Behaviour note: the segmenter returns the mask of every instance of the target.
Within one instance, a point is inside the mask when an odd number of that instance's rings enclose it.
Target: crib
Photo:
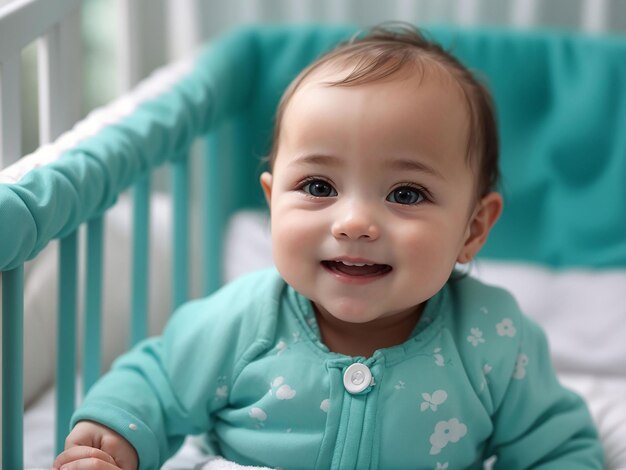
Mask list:
[[[317,24],[241,27],[220,36],[196,54],[163,69],[105,108],[94,112],[63,135],[51,126],[49,144],[0,171],[0,270],[2,274],[2,468],[23,468],[24,350],[28,348],[27,310],[29,267],[45,258],[50,241],[59,240],[58,309],[41,300],[48,328],[56,328],[56,453],[61,449],[77,399],[96,381],[105,362],[102,325],[113,308],[105,306],[109,297],[122,298],[130,315],[116,320],[115,330],[129,329],[124,348],[155,332],[149,322],[155,308],[170,312],[190,297],[191,285],[200,277],[199,295],[207,295],[238,274],[271,263],[264,201],[257,179],[270,144],[274,110],[282,92],[294,75],[322,52],[355,33],[357,26]],[[504,212],[475,267],[476,275],[511,288],[527,312],[546,328],[561,379],[586,397],[605,446],[608,468],[626,468],[626,334],[624,285],[626,278],[626,38],[619,35],[586,36],[573,32],[511,30],[502,27],[428,26],[429,33],[485,78],[495,97],[501,130]],[[171,170],[171,199],[150,197],[151,175],[165,165]],[[103,292],[104,265],[131,272],[126,286]],[[161,289],[171,282],[171,299],[157,307],[149,291],[149,279],[157,277]],[[48,11],[50,25],[80,2],[63,2],[66,11]],[[128,226],[113,213],[120,209],[133,219]],[[118,242],[129,245],[129,259],[120,257]],[[82,375],[82,389],[75,391],[76,375]],[[200,201],[190,195],[199,185]],[[3,125],[5,136],[17,128]],[[54,61],[54,35],[49,50]],[[124,193],[131,188],[132,204]],[[3,146],[5,156],[14,150]],[[194,272],[192,260],[202,272]]]

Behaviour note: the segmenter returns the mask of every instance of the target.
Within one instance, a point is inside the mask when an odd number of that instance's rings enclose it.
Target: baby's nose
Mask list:
[[[345,208],[345,212],[342,213],[333,224],[331,230],[333,236],[338,239],[365,240],[373,241],[379,238],[380,232],[379,224],[375,220],[372,208],[367,205],[368,204],[353,204]]]

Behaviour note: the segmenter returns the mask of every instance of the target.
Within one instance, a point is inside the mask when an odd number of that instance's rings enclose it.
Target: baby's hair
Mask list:
[[[346,76],[337,81],[325,82],[329,86],[355,86],[381,80],[400,72],[420,73],[422,77],[429,67],[435,67],[448,74],[460,87],[465,98],[469,117],[469,131],[467,147],[467,161],[478,169],[477,196],[482,197],[496,188],[499,178],[498,162],[499,146],[495,112],[491,96],[486,87],[457,59],[440,45],[429,39],[416,27],[405,23],[386,23],[372,28],[365,34],[359,33],[319,58],[300,73],[289,86],[281,98],[276,115],[272,147],[268,159],[271,169],[278,151],[281,124],[285,110],[292,97],[301,84],[315,71],[327,65],[353,66],[352,71]]]

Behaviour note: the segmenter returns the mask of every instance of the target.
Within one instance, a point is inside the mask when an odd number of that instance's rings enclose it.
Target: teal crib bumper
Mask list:
[[[264,206],[258,180],[263,158],[270,148],[275,108],[283,90],[302,68],[339,41],[349,38],[356,30],[354,26],[300,25],[241,28],[211,42],[177,76],[151,79],[157,88],[138,88],[129,99],[120,101],[114,114],[101,117],[99,127],[82,132],[82,138],[38,167],[10,181],[6,176],[0,184],[0,271],[5,271],[3,307],[3,418],[12,420],[4,425],[3,440],[19,422],[8,410],[21,408],[19,324],[14,318],[21,315],[21,266],[34,257],[53,239],[63,239],[69,251],[61,264],[74,264],[72,236],[82,223],[91,222],[89,259],[101,259],[101,217],[116,201],[119,194],[132,186],[146,180],[154,169],[168,162],[174,166],[176,221],[174,278],[177,304],[185,300],[187,260],[189,181],[187,158],[193,141],[206,138],[204,172],[202,176],[205,243],[205,293],[219,285],[219,268],[215,262],[221,253],[221,233],[228,215],[241,208]],[[524,261],[554,267],[626,268],[626,37],[589,37],[569,32],[519,31],[491,28],[465,29],[443,26],[426,28],[429,35],[441,42],[482,78],[493,92],[500,127],[502,186],[506,207],[482,254],[488,258]],[[88,270],[92,279],[89,311],[98,311],[98,263]],[[5,454],[17,455],[20,444],[8,440],[2,447]],[[71,350],[58,362],[61,368],[68,364],[75,353]],[[60,406],[63,417],[71,413],[71,399]],[[74,316],[75,304],[59,306]],[[145,278],[145,269],[136,271],[138,284]],[[87,322],[91,337],[98,320]],[[58,433],[63,433],[68,421],[61,419]],[[140,339],[143,319],[136,326]],[[64,297],[76,296],[70,287]],[[146,309],[139,298],[137,310]],[[97,358],[97,348],[88,354]]]

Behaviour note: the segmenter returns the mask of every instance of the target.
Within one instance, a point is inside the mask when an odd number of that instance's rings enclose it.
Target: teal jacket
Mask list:
[[[451,281],[426,304],[422,317],[406,343],[377,351],[370,357],[351,357],[331,352],[321,342],[311,303],[286,284],[275,270],[266,270],[238,279],[208,298],[188,303],[176,312],[161,337],[148,339],[117,360],[111,371],[96,384],[72,418],[72,425],[83,419],[95,420],[119,432],[138,450],[140,469],[156,469],[179,448],[187,434],[209,433],[224,457],[242,464],[298,469],[451,469],[482,468],[483,459],[497,454],[496,469],[602,469],[603,451],[583,399],[560,386],[550,361],[546,338],[540,329],[520,312],[513,298],[502,289],[486,286],[469,277]]]

